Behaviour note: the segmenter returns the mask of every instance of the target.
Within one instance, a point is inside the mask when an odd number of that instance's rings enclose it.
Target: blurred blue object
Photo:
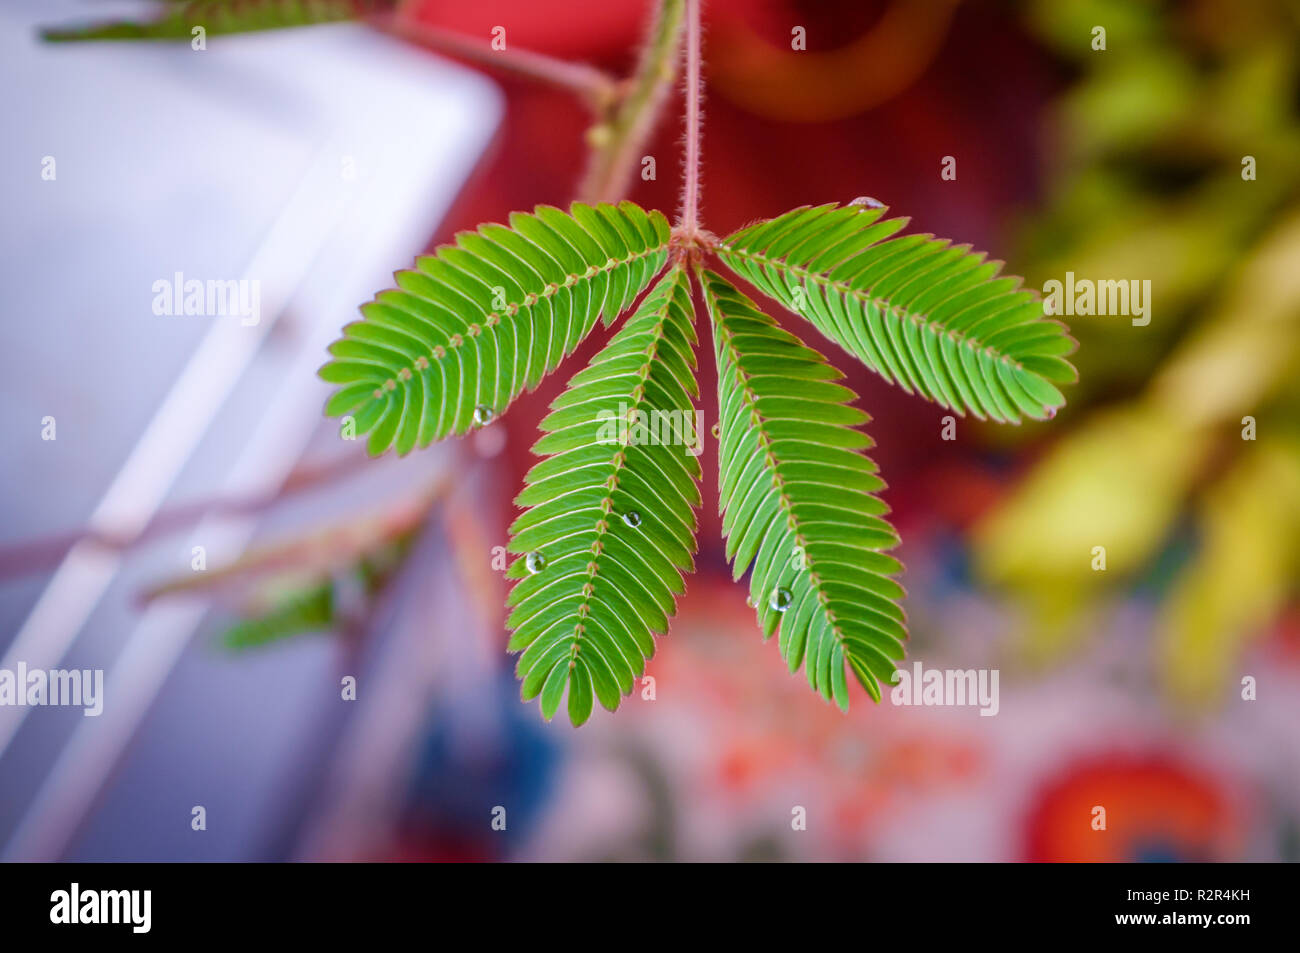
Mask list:
[[[527,841],[554,788],[563,751],[531,707],[519,704],[517,684],[510,669],[505,669],[490,683],[499,717],[488,731],[465,731],[465,707],[442,701],[432,707],[410,785],[403,827],[433,850],[489,858],[507,857]],[[491,828],[494,808],[505,808],[505,830]]]

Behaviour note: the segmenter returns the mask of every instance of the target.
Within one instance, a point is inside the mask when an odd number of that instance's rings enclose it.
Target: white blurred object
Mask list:
[[[40,44],[36,28],[121,14],[122,4],[39,2],[0,9],[0,121],[7,137],[0,164],[7,227],[0,242],[5,314],[0,379],[4,542],[86,525],[111,533],[137,533],[168,500],[270,492],[279,486],[316,430],[328,388],[315,377],[327,345],[367,300],[420,251],[481,154],[501,117],[500,96],[486,79],[355,25],[330,25],[236,37],[210,36],[203,52],[183,43]],[[0,668],[103,667],[107,672],[105,714],[84,720],[78,710],[0,707],[0,839],[6,860],[59,858],[185,649],[204,609],[198,604],[162,605],[135,612],[132,579],[172,575],[188,567],[188,551],[123,556],[79,543],[40,591],[7,591],[0,600]],[[179,273],[202,280],[261,282],[261,318],[254,326],[235,317],[159,316],[153,312],[154,283]],[[294,679],[318,679],[324,655],[315,667],[286,665],[272,677],[286,682],[279,706],[253,712],[267,728],[250,742],[272,764],[293,736]],[[251,519],[221,519],[196,529],[212,564],[236,557],[254,529]],[[203,719],[218,721],[222,706],[247,719],[249,700],[228,684],[199,700]],[[57,440],[41,441],[41,420],[49,415],[57,421]],[[240,797],[258,798],[246,774]],[[266,798],[279,776],[261,780]],[[52,157],[56,178],[41,178]]]

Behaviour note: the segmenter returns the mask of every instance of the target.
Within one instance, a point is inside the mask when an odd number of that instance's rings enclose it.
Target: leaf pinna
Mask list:
[[[792,673],[803,663],[811,687],[847,711],[846,666],[875,701],[880,699],[879,681],[889,681],[907,635],[900,605],[904,590],[891,578],[902,566],[885,552],[900,542],[892,526],[883,518],[889,508],[874,494],[885,487],[874,464],[862,453],[873,441],[855,427],[869,418],[847,404],[857,395],[833,381],[843,375],[775,322],[719,275],[704,271],[700,276],[713,327],[718,370],[719,434],[719,492],[727,554],[737,579],[752,565],[750,595],[766,638],[779,629],[779,645]]]
[[[210,35],[247,33],[359,19],[392,8],[394,0],[172,0],[148,19],[110,20],[85,26],[45,29],[42,33],[44,39],[51,42],[143,40],[191,40],[194,30],[200,27]]]
[[[1001,266],[968,249],[928,235],[896,236],[908,223],[907,219],[882,220],[884,206],[824,206],[799,209],[740,230],[718,243],[718,257],[759,289],[812,323],[818,330],[886,380],[962,414],[1018,424],[1022,415],[1040,419],[1052,417],[1065,400],[1055,385],[1075,382],[1077,372],[1062,358],[1076,346],[1061,323],[1044,318],[1041,300],[1019,287],[1021,279],[997,276]]]
[[[690,452],[694,434],[680,433],[681,440],[650,440],[645,420],[666,420],[683,427],[693,427],[693,400],[698,396],[693,348],[696,342],[686,273],[674,267],[657,284],[637,310],[586,369],[576,374],[541,426],[545,433],[533,450],[548,457],[531,469],[517,503],[528,508],[512,525],[510,551],[520,555],[507,574],[517,581],[509,597],[510,650],[522,652],[517,666],[525,701],[540,694],[543,715],[551,718],[567,685],[569,714],[575,725],[584,722],[591,712],[593,696],[610,711],[630,692],[655,649],[653,634],[664,634],[684,584],[682,573],[693,571],[700,470],[697,456]]]
[[[458,235],[455,242],[415,261],[415,269],[396,273],[397,288],[382,292],[361,309],[364,320],[350,324],[330,349],[334,359],[320,370],[321,379],[340,385],[325,409],[329,416],[351,416],[357,435],[369,433],[368,450],[377,455],[394,446],[400,455],[451,435],[458,435],[501,414],[516,396],[534,387],[579,345],[602,315],[608,324],[629,305],[666,263],[670,233],[665,217],[625,202],[618,206],[574,204],[568,214],[547,205],[511,216],[511,228],[490,224]]]

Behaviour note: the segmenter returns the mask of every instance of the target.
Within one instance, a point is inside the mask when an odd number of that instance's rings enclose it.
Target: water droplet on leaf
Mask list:
[[[491,408],[485,405],[477,405],[473,412],[473,424],[478,427],[482,427],[487,425],[493,420],[494,414]]]
[[[546,568],[547,561],[544,555],[540,551],[535,551],[527,554],[525,561],[526,568],[530,573],[535,574]]]
[[[773,590],[769,601],[770,607],[777,612],[783,612],[787,610],[792,601],[792,594],[789,589],[783,587],[779,587]]]
[[[641,524],[641,515],[636,511],[629,511],[621,517],[627,526],[635,528]]]
[[[878,200],[874,198],[866,196],[861,196],[849,202],[850,206],[861,206],[869,208],[885,208],[884,204]]]
[[[715,423],[711,429],[712,436],[716,439],[720,439],[720,424]]]

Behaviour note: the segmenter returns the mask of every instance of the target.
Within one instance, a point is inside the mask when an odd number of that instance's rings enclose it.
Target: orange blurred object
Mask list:
[[[1025,860],[1035,862],[1223,861],[1233,856],[1240,823],[1223,784],[1165,754],[1145,756],[1116,755],[1095,757],[1075,763],[1043,789],[1029,816],[1026,827]],[[1095,829],[1097,808],[1104,809],[1104,829]]]

